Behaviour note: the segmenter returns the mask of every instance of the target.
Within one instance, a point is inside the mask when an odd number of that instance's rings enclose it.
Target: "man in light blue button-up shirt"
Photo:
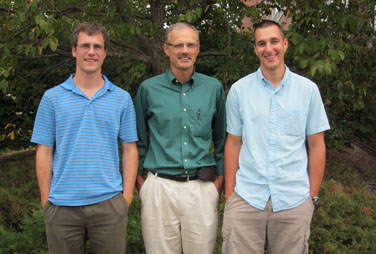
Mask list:
[[[226,187],[225,191],[226,203],[223,228],[223,253],[264,253],[265,240],[268,236],[268,253],[308,253],[308,241],[310,230],[310,223],[314,208],[313,203],[318,201],[318,194],[325,168],[325,152],[324,131],[330,128],[318,87],[310,80],[290,71],[284,62],[284,55],[288,47],[288,43],[279,24],[273,21],[265,20],[255,26],[255,37],[254,50],[260,61],[260,68],[255,72],[237,81],[231,88],[227,98],[226,106],[228,135],[225,147],[225,171]],[[308,141],[308,157],[306,147],[306,136]]]

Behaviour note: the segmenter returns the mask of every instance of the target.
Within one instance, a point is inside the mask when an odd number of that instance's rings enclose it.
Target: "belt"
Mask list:
[[[172,175],[168,174],[158,173],[151,171],[150,172],[158,177],[164,178],[166,179],[173,180],[181,182],[195,180],[199,179],[197,175]]]

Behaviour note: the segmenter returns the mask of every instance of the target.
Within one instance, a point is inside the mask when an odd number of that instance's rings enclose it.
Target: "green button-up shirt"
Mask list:
[[[166,174],[196,174],[196,169],[205,166],[217,166],[217,175],[224,175],[224,146],[226,137],[225,98],[222,85],[217,79],[195,72],[190,80],[181,84],[170,71],[146,80],[140,86],[137,92],[135,106],[139,139],[137,143],[139,154],[139,167],[138,174],[142,175],[145,169]],[[214,155],[212,155],[210,149],[212,140],[214,145]]]

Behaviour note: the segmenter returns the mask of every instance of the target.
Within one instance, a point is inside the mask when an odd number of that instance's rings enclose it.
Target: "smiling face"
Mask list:
[[[192,28],[188,27],[182,28],[176,28],[171,31],[169,35],[169,39],[168,43],[164,44],[164,50],[165,54],[169,57],[171,70],[175,74],[181,72],[193,72],[194,64],[199,53],[199,46],[197,34]],[[186,45],[195,45],[195,47],[190,47]],[[180,44],[184,46],[176,46]]]
[[[284,56],[286,51],[288,47],[288,42],[286,38],[285,39],[276,24],[262,28],[258,28],[255,33],[255,39],[254,50],[256,54],[260,60],[261,70],[265,73],[284,71]]]
[[[104,39],[102,33],[97,33],[90,35],[83,32],[79,32],[77,44],[75,47],[72,47],[72,54],[76,59],[76,74],[81,73],[88,75],[97,73],[101,73],[101,67],[106,56],[107,50],[104,49]]]

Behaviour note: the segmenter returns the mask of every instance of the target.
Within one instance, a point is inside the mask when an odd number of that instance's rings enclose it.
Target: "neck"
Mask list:
[[[178,70],[180,71],[173,69],[175,68],[171,67],[171,70],[174,75],[179,81],[182,85],[183,84],[191,78],[193,74],[193,68],[185,71]]]
[[[261,65],[261,70],[264,77],[273,84],[274,88],[277,88],[282,80],[284,76],[286,70],[284,65],[282,68],[274,70],[268,70],[262,67]]]
[[[74,76],[73,80],[76,86],[78,86],[86,95],[89,99],[102,87],[104,86],[104,80],[100,72],[89,74],[76,71],[76,75]]]

